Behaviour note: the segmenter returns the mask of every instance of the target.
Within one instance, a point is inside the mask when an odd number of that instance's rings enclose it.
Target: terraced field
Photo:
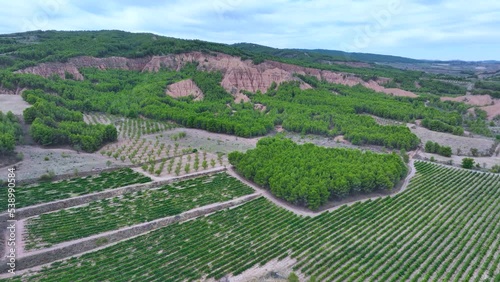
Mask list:
[[[125,186],[133,184],[150,182],[152,179],[127,168],[109,172],[104,172],[96,176],[89,176],[81,178],[77,178],[55,182],[47,182],[23,187],[19,186],[16,190],[16,208],[20,208],[24,207],[58,200],[65,199]],[[7,208],[7,189],[0,189],[0,206]]]
[[[417,174],[413,179],[408,190],[393,197],[381,198],[343,207],[314,217],[301,217],[274,205],[263,198],[258,199],[233,209],[221,211],[209,216],[186,222],[172,225],[100,250],[55,263],[37,273],[15,278],[11,281],[195,281],[212,277],[217,279],[232,273],[236,275],[256,265],[263,265],[274,259],[294,258],[293,268],[304,277],[314,277],[319,281],[500,281],[500,176],[439,166],[424,162],[416,162]]]
[[[155,189],[125,194],[119,197],[93,202],[87,205],[42,215],[29,219],[25,226],[27,230],[26,249],[36,249],[46,247],[66,241],[82,238],[108,231],[182,213],[191,209],[215,203],[226,201],[253,193],[251,188],[225,173],[221,173],[210,176],[204,176],[199,178],[178,182]]]

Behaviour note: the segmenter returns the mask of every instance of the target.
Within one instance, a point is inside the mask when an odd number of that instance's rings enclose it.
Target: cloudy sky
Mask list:
[[[148,32],[175,37],[227,43],[250,42],[280,48],[315,48],[397,55],[422,59],[500,60],[500,1],[494,0],[338,0],[155,0],[148,1],[117,0],[23,0],[19,1],[3,1],[0,11],[0,33],[9,33],[32,30],[84,30],[117,29],[135,32]]]

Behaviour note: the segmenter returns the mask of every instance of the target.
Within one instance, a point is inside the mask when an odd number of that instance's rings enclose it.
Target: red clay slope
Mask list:
[[[272,61],[266,61],[257,65],[253,64],[251,60],[242,61],[241,58],[219,53],[215,54],[207,54],[199,52],[188,53],[132,59],[120,57],[97,58],[91,57],[76,57],[71,59],[66,63],[44,63],[18,71],[18,72],[35,74],[47,77],[55,74],[63,78],[66,72],[72,74],[75,79],[83,80],[82,74],[77,70],[82,67],[96,67],[100,69],[116,68],[120,69],[142,71],[157,71],[163,67],[179,70],[188,62],[197,62],[199,70],[212,71],[221,71],[223,75],[222,86],[233,95],[242,90],[253,92],[259,91],[266,92],[273,81],[277,83],[288,81],[298,80],[293,74],[310,75],[334,83],[352,86],[359,84],[379,92],[400,96],[417,97],[414,93],[398,89],[385,88],[375,81],[366,82],[352,74],[320,70]],[[311,87],[302,81],[301,86],[306,89]]]

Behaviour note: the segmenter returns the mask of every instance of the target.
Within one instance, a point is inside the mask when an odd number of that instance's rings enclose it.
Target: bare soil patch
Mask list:
[[[160,142],[173,146],[178,143],[185,148],[189,147],[204,151],[211,153],[215,153],[219,152],[227,154],[233,151],[241,151],[243,152],[249,149],[255,148],[258,140],[258,138],[245,138],[222,134],[214,133],[197,129],[181,128],[177,128],[160,135],[156,134],[145,136],[143,138],[154,141],[156,140],[156,136],[159,136]],[[177,141],[172,140],[170,137],[181,132],[185,132],[187,136]]]
[[[497,116],[500,115],[500,99],[496,99],[494,105],[487,106],[483,107],[480,108],[485,111],[486,111],[488,115],[488,119],[491,120]]]
[[[408,124],[409,129],[420,138],[424,145],[427,141],[433,141],[445,146],[451,146],[453,154],[457,154],[457,149],[460,149],[461,153],[466,155],[470,153],[471,148],[477,148],[480,153],[487,153],[492,146],[494,145],[494,141],[491,139],[480,137],[470,137],[458,136],[446,133],[432,131],[422,127],[416,126],[416,127],[412,124]]]
[[[386,149],[381,146],[370,145],[364,146],[359,146],[351,144],[349,141],[345,140],[343,136],[338,136],[334,138],[316,135],[307,135],[303,136],[297,133],[290,132],[286,132],[285,136],[298,144],[312,143],[318,146],[333,148],[345,148],[365,150],[370,150],[376,152],[384,152],[391,151]]]
[[[246,95],[242,93],[237,93],[233,95],[234,97],[235,104],[236,103],[243,103],[241,102],[245,103],[250,101],[250,98]]]
[[[428,160],[432,157],[434,157],[436,161],[444,163],[451,161],[454,166],[456,166],[460,167],[463,159],[466,158],[473,158],[476,164],[478,164],[483,168],[490,169],[495,165],[500,165],[500,156],[486,157],[480,157],[460,156],[452,155],[452,157],[451,158],[447,158],[439,155],[422,152],[418,154],[423,158]]]
[[[463,102],[467,104],[475,106],[479,106],[482,110],[486,111],[490,120],[494,118],[495,116],[500,115],[500,99],[494,99],[489,95],[467,95],[453,98],[449,97],[441,97],[441,101],[450,101]]]
[[[451,98],[453,97],[440,97],[441,101],[448,101],[463,102],[470,105],[479,106],[485,106],[490,105],[493,103],[494,99],[489,95],[465,95],[467,96],[462,96]]]
[[[228,276],[230,282],[266,282],[289,281],[285,278],[287,278],[293,270],[292,268],[296,262],[296,260],[288,257],[282,260],[273,259],[264,265],[256,265],[240,274],[236,276]],[[307,281],[304,275],[298,272],[295,272],[301,281]],[[212,279],[207,281],[214,282],[216,281]]]
[[[53,171],[56,175],[80,172],[88,172],[100,168],[102,169],[107,167],[106,163],[108,159],[98,154],[83,153],[79,153],[71,149],[45,148],[37,146],[16,146],[16,151],[24,155],[24,159],[17,164],[17,179],[20,180],[38,178],[49,171]],[[110,167],[117,167],[119,166],[118,162],[113,161]]]
[[[184,97],[191,96],[193,97],[195,101],[202,100],[204,96],[203,92],[199,88],[191,79],[187,79],[172,84],[168,86],[166,90],[166,94],[174,98]]]
[[[24,101],[22,97],[18,95],[0,94],[0,111],[4,112],[5,113],[11,110],[13,114],[18,115],[22,115],[24,110],[25,109],[31,106],[31,105]]]

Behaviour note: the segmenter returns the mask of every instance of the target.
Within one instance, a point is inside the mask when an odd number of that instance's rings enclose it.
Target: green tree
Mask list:
[[[298,277],[293,271],[288,277],[288,282],[300,282]]]
[[[490,171],[493,173],[500,173],[500,165],[496,164],[498,165],[494,165],[491,169]]]
[[[465,158],[463,159],[462,160],[462,168],[468,169],[472,169],[473,168],[475,163],[474,159],[470,158]]]

